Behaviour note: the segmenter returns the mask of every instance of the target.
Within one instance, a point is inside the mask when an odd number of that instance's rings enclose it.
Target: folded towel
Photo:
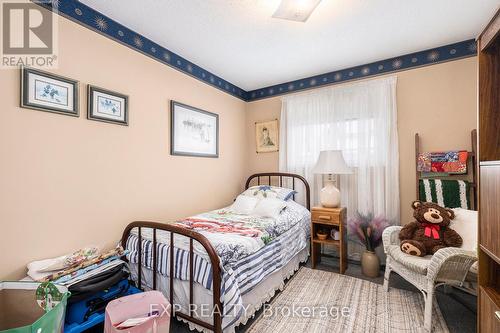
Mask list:
[[[65,268],[64,263],[67,256],[65,255],[55,258],[41,260],[32,262],[27,265],[28,271],[28,276],[32,279],[36,281],[42,279],[47,276],[48,276],[57,271]],[[54,269],[48,269],[48,267],[59,267]]]

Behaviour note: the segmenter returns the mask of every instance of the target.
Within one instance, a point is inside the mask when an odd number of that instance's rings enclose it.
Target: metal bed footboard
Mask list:
[[[158,256],[157,249],[157,230],[162,230],[170,233],[170,245],[169,249],[170,253],[169,291],[170,291],[169,299],[171,307],[171,311],[174,311],[173,296],[174,270],[174,233],[189,238],[189,314],[178,312],[172,314],[174,315],[218,333],[222,333],[222,319],[223,307],[220,299],[221,293],[221,275],[220,260],[215,250],[206,237],[197,232],[180,227],[173,224],[168,224],[153,222],[136,221],[129,224],[125,229],[123,233],[121,243],[124,248],[129,237],[130,233],[133,228],[138,228],[138,240],[137,287],[142,289],[142,228],[147,228],[152,229],[153,234],[152,259],[153,265],[152,272],[153,280],[152,289],[156,291],[157,285],[157,274],[158,270],[157,263]],[[212,271],[213,281],[213,294],[214,316],[212,325],[193,316],[192,310],[194,302],[194,294],[193,290],[194,280],[193,251],[193,243],[195,240],[203,246],[209,257]]]
[[[137,287],[142,289],[142,228],[152,229],[153,235],[152,253],[153,273],[152,289],[157,290],[158,257],[157,248],[157,230],[162,230],[170,233],[170,254],[169,258],[170,262],[169,281],[169,299],[171,307],[171,311],[174,311],[173,296],[174,270],[174,233],[189,238],[189,314],[178,312],[171,313],[176,316],[208,329],[216,333],[222,333],[222,320],[223,306],[221,300],[221,287],[222,277],[221,273],[220,259],[216,251],[206,237],[199,233],[188,229],[171,224],[143,221],[137,221],[129,224],[124,230],[121,241],[122,246],[126,249],[126,244],[131,232],[133,228],[138,228],[138,240]],[[193,241],[200,243],[206,251],[210,260],[213,279],[213,297],[214,313],[213,324],[210,324],[193,316],[192,306],[194,303],[194,290]],[[262,185],[261,179],[267,180],[267,185],[272,185],[273,177],[277,177],[278,181],[276,185],[283,186],[283,179],[292,178],[292,189],[295,190],[296,179],[303,183],[305,190],[305,206],[310,211],[310,188],[306,179],[299,175],[288,173],[270,172],[272,173],[260,173],[252,175],[248,178],[245,185],[245,189],[248,189],[253,179],[257,179],[257,184]]]

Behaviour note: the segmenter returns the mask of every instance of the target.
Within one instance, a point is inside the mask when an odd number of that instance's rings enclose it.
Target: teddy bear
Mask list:
[[[408,254],[422,257],[427,255],[436,253],[439,249],[447,247],[460,247],[463,241],[460,235],[454,230],[449,228],[450,222],[455,217],[454,212],[450,209],[442,207],[434,203],[428,202],[415,201],[411,204],[414,211],[415,221],[405,225],[399,233],[400,245],[400,249],[404,252]]]

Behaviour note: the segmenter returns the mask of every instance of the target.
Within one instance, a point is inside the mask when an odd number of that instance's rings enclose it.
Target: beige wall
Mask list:
[[[246,173],[245,163],[245,103],[74,23],[61,18],[59,68],[54,72],[80,81],[80,102],[81,114],[79,118],[19,108],[19,70],[0,70],[0,220],[0,279],[19,278],[25,274],[24,266],[29,261],[63,254],[86,245],[113,246],[119,239],[125,224],[137,219],[165,221],[228,204],[242,188]],[[174,157],[169,154],[169,102],[172,99],[217,113],[220,117],[220,157],[216,159],[204,158]],[[86,86],[87,82],[130,96],[130,126],[127,127],[86,120]]]
[[[411,222],[412,214],[410,204],[415,198],[414,134],[418,132],[421,136],[423,151],[471,148],[470,131],[476,127],[477,101],[477,57],[465,59],[422,68],[405,71],[395,74],[398,78],[397,89],[398,122],[400,163],[401,223]],[[247,163],[251,172],[278,170],[278,153],[255,154],[254,123],[258,121],[279,118],[281,107],[281,97],[277,97],[248,103],[246,108],[247,138]]]

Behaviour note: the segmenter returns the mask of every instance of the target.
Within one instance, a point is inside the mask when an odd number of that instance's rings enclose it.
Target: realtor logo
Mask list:
[[[1,27],[1,48],[2,56],[1,68],[11,68],[21,66],[26,66],[42,68],[55,68],[57,58],[56,53],[57,25],[56,27],[57,19],[55,13],[27,0],[1,0],[1,16],[2,20]],[[42,3],[45,1],[36,1]],[[46,3],[52,2],[47,0]]]

